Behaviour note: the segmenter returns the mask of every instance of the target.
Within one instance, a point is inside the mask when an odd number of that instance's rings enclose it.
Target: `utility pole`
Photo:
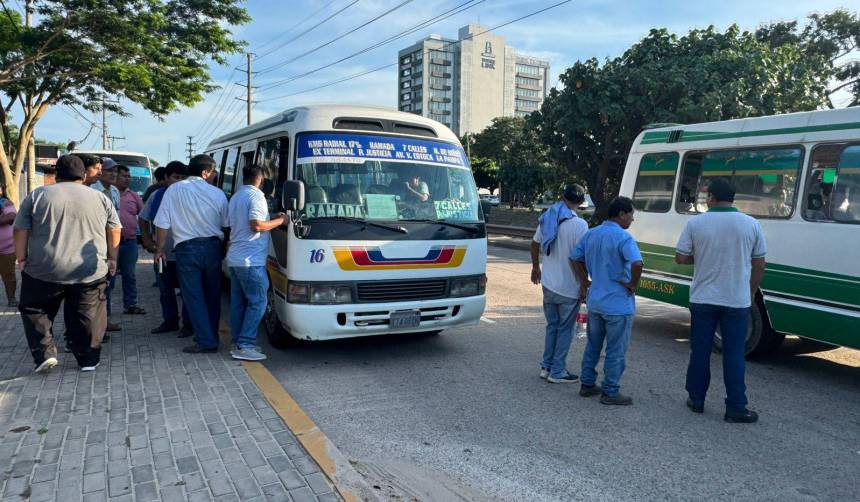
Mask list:
[[[195,144],[192,142],[193,136],[189,135],[188,138],[187,147],[188,159],[189,163],[193,155],[193,148]]]
[[[124,140],[127,138],[123,137],[109,136],[108,137],[110,144],[110,149],[113,150],[115,149],[115,140]]]
[[[238,85],[246,87],[246,98],[244,99],[237,97],[235,98],[246,103],[246,113],[247,117],[246,122],[249,126],[252,122],[252,107],[255,102],[252,98],[252,91],[254,87],[252,84],[252,76],[255,72],[252,72],[252,59],[254,55],[253,53],[246,53],[246,69],[236,68],[240,71],[245,71],[246,75],[246,84],[235,83]]]
[[[101,111],[102,113],[102,150],[107,150],[108,138],[107,120],[106,113],[106,97],[105,93],[102,93]]]
[[[172,144],[168,143],[167,152],[167,162],[170,162],[172,157],[171,150],[171,145]]]

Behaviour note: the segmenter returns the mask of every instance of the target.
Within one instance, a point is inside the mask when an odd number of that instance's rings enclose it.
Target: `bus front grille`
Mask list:
[[[358,301],[365,302],[407,301],[437,299],[446,297],[447,291],[447,279],[442,279],[428,280],[388,281],[380,281],[361,283],[357,284]]]

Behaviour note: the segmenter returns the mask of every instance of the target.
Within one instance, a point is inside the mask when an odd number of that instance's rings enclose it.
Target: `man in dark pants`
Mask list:
[[[57,160],[58,183],[32,192],[23,202],[15,222],[15,252],[22,274],[21,300],[19,306],[28,343],[38,372],[45,372],[57,364],[57,349],[52,336],[53,321],[61,304],[65,300],[67,336],[70,347],[82,371],[94,371],[99,364],[101,343],[107,322],[105,289],[107,276],[115,273],[121,225],[112,201],[103,194],[85,187],[82,183],[86,175],[84,164],[77,156],[66,155]]]
[[[744,378],[745,368],[745,345],[750,308],[764,273],[765,266],[766,244],[762,230],[757,220],[738,211],[733,205],[735,189],[728,179],[718,178],[710,182],[708,189],[708,212],[691,218],[681,233],[676,249],[676,262],[680,264],[695,264],[690,290],[691,334],[691,354],[687,373],[686,388],[689,394],[687,405],[694,413],[703,413],[706,394],[710,381],[710,357],[715,330],[719,325],[723,342],[722,350],[724,379],[727,394],[724,421],[738,423],[752,423],[757,421],[758,413],[747,409]]]
[[[182,350],[187,353],[200,353],[217,352],[220,313],[221,267],[225,230],[228,226],[228,204],[224,192],[207,182],[215,171],[215,161],[207,155],[197,155],[191,159],[188,169],[189,177],[173,185],[164,193],[158,213],[154,221],[157,228],[157,238],[155,259],[166,261],[166,244],[168,231],[174,240],[179,281],[184,303],[188,305],[196,343]]]
[[[154,263],[156,278],[156,283],[159,288],[163,322],[157,327],[151,330],[151,334],[158,334],[179,331],[179,338],[190,337],[193,333],[187,306],[183,300],[182,307],[182,327],[180,331],[180,314],[175,291],[179,286],[178,278],[176,272],[176,261],[173,243],[170,233],[168,233],[165,248],[167,259],[161,265]],[[144,248],[153,253],[156,253],[155,234],[155,229],[152,223],[157,214],[166,188],[186,178],[187,174],[187,167],[180,161],[171,161],[165,168],[165,186],[155,191],[145,204],[139,218]]]

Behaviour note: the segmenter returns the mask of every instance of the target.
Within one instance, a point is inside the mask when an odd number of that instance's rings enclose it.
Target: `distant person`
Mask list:
[[[105,157],[100,159],[101,168],[99,178],[90,187],[106,195],[112,202],[117,212],[119,212],[120,200],[120,193],[116,186],[117,168],[117,163],[109,158]],[[121,325],[111,322],[113,310],[112,309],[112,294],[116,280],[116,274],[109,276],[106,292],[108,322],[105,330],[109,332],[121,331]]]
[[[715,331],[719,326],[722,339],[723,372],[726,392],[724,421],[736,423],[755,423],[758,419],[758,413],[748,410],[745,383],[745,346],[751,305],[765,271],[766,242],[759,221],[738,211],[734,206],[735,186],[727,178],[718,178],[711,181],[708,187],[708,211],[688,220],[679,238],[676,250],[676,263],[695,265],[690,290],[691,336],[691,353],[687,372],[686,389],[689,395],[687,405],[694,413],[703,413],[705,400],[710,381],[710,359]]]
[[[409,177],[405,183],[405,192],[406,199],[411,201],[426,202],[430,196],[430,191],[426,182],[422,181],[419,173],[413,172]]]
[[[83,186],[86,170],[82,161],[77,156],[67,155],[57,160],[58,184],[37,189],[24,199],[14,225],[15,254],[21,270],[22,283],[19,309],[37,374],[46,371],[57,364],[57,350],[52,334],[52,325],[61,303],[65,301],[66,338],[82,371],[94,371],[99,364],[101,344],[107,318],[105,301],[106,277],[115,273],[121,224],[114,206],[106,196]]]
[[[230,271],[231,283],[230,327],[234,346],[230,353],[234,359],[256,361],[267,358],[257,347],[257,331],[266,309],[269,284],[266,262],[269,253],[270,231],[284,224],[284,214],[280,213],[273,219],[269,219],[268,205],[264,194],[260,189],[264,180],[264,170],[256,164],[243,168],[243,185],[231,198],[229,204],[230,242],[226,259]]]
[[[162,167],[159,167],[154,170],[153,175],[156,181],[156,182],[148,187],[144,192],[142,199],[144,203],[148,201],[149,197],[157,190],[166,186],[166,166]]]
[[[43,174],[43,186],[47,186],[52,185],[56,183],[56,173],[57,171],[55,166],[47,165],[42,168]]]
[[[222,244],[228,224],[228,204],[224,192],[205,181],[215,172],[216,164],[210,156],[202,154],[192,158],[188,167],[189,177],[173,185],[165,192],[154,222],[157,228],[156,260],[166,260],[167,235],[169,230],[174,240],[180,288],[184,303],[188,305],[195,338],[195,344],[184,348],[183,353],[203,353],[218,352],[218,332],[221,306],[220,301]]]
[[[72,154],[82,160],[86,173],[83,181],[83,185],[91,187],[101,179],[102,159],[96,156],[85,154]]]
[[[186,302],[182,301],[182,325],[180,329],[180,314],[175,290],[179,287],[172,234],[168,231],[164,248],[166,255],[166,261],[159,266],[158,261],[154,262],[156,281],[160,294],[159,298],[162,312],[162,323],[149,332],[153,334],[169,333],[179,331],[178,338],[192,337],[193,331]],[[145,204],[143,209],[139,216],[143,244],[144,248],[153,253],[157,250],[155,239],[155,227],[152,223],[158,213],[163,196],[167,188],[176,183],[185,179],[187,175],[187,166],[180,161],[172,161],[165,166],[165,186],[154,192]]]
[[[118,271],[122,281],[122,290],[124,313],[128,314],[139,315],[146,313],[144,309],[138,306],[137,301],[138,297],[136,275],[136,265],[139,257],[137,236],[138,226],[138,216],[143,208],[144,204],[140,196],[134,191],[130,189],[131,178],[130,169],[124,165],[117,165],[117,173],[116,186],[121,195],[119,214],[122,225],[121,241],[118,256]]]
[[[19,304],[16,299],[17,283],[15,268],[15,251],[13,239],[13,224],[17,214],[14,204],[6,196],[6,189],[5,185],[0,184],[0,275],[4,284],[8,307],[15,307]]]
[[[625,366],[626,353],[630,340],[635,310],[635,297],[643,267],[643,261],[637,245],[632,236],[626,231],[634,221],[634,209],[632,200],[626,197],[617,197],[608,206],[608,219],[598,226],[589,230],[579,242],[570,258],[581,285],[581,295],[587,295],[588,315],[587,343],[583,356],[580,395],[584,397],[600,395],[600,403],[608,405],[631,405],[633,399],[620,393],[620,382]],[[606,347],[603,370],[604,376],[602,387],[596,385],[597,373],[596,369],[605,342]]]
[[[531,279],[534,284],[541,284],[543,292],[543,308],[546,321],[545,344],[540,373],[540,377],[551,383],[576,383],[580,378],[566,369],[566,362],[573,336],[573,329],[580,302],[580,285],[569,263],[569,257],[579,241],[588,230],[588,224],[575,213],[575,209],[584,201],[585,189],[579,185],[570,185],[565,188],[562,201],[553,205],[542,214],[531,244],[531,254],[532,264]]]

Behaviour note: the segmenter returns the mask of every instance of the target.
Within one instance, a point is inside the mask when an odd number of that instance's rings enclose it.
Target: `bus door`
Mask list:
[[[253,161],[263,169],[264,179],[261,189],[265,195],[268,205],[270,217],[284,210],[281,204],[281,194],[283,183],[288,179],[289,153],[289,138],[284,136],[260,140],[257,145],[255,157]],[[272,241],[275,257],[280,267],[285,268],[287,264],[288,226],[284,226],[274,229],[270,234]]]

